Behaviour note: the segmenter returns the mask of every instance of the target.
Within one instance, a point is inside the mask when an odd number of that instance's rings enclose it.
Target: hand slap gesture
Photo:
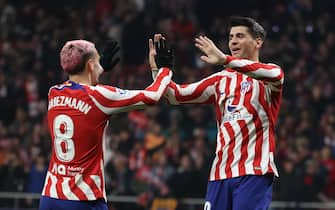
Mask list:
[[[155,34],[154,37],[154,41],[151,40],[153,39],[149,39],[149,63],[152,69],[166,67],[172,69],[170,70],[174,70],[174,53],[172,48],[170,48],[165,38],[165,37],[160,34]]]
[[[202,60],[207,63],[217,65],[223,65],[226,60],[226,55],[216,47],[212,40],[205,36],[200,36],[197,38],[195,38],[195,46],[205,54],[200,57],[201,59]]]

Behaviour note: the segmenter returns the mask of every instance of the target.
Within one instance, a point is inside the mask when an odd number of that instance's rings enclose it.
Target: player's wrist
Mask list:
[[[225,65],[227,61],[227,56],[226,55],[222,53],[219,58],[219,65]]]

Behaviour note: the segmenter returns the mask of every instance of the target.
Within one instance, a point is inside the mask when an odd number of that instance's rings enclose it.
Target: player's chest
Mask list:
[[[231,77],[227,77],[221,84],[219,88],[220,89],[220,93],[218,102],[221,112],[232,115],[236,118],[239,114],[244,113],[249,113],[250,109],[254,109],[266,105],[268,99],[266,89],[264,84],[260,81],[253,79],[250,77],[240,74],[235,75],[237,76]]]

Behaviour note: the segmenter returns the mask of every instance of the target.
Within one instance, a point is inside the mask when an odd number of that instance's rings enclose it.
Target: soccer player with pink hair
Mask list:
[[[51,136],[52,151],[48,170],[39,206],[39,210],[63,210],[67,209],[78,210],[108,210],[105,189],[105,182],[103,166],[103,146],[104,134],[111,115],[157,103],[160,99],[170,82],[172,74],[171,70],[167,68],[161,68],[154,82],[144,90],[125,90],[111,86],[99,84],[99,77],[105,71],[113,67],[119,61],[115,54],[119,49],[116,42],[112,42],[103,55],[103,62],[100,59],[100,55],[92,42],[81,40],[67,41],[60,53],[60,60],[63,70],[68,74],[69,80],[50,88],[48,96],[48,124]],[[104,63],[103,68],[99,62]]]
[[[275,144],[275,127],[281,102],[284,76],[282,69],[278,65],[259,62],[259,52],[264,42],[266,33],[262,26],[253,19],[245,17],[232,17],[230,22],[229,45],[231,55],[227,55],[218,49],[212,41],[207,36],[200,36],[195,39],[195,46],[205,54],[200,57],[206,63],[225,66],[223,70],[194,83],[181,85],[171,82],[164,96],[168,99],[170,104],[212,104],[215,110],[217,125],[217,142],[215,155],[209,176],[204,210],[267,210],[271,202],[273,178],[278,175],[274,160]],[[167,63],[173,66],[173,52],[166,46],[165,39],[161,34],[156,34],[153,42],[149,42],[149,48],[152,53],[149,59],[154,79],[156,78],[158,70],[162,63]]]

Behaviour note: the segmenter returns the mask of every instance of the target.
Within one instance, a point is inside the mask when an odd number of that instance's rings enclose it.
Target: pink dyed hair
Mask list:
[[[62,67],[64,71],[70,74],[74,74],[79,72],[84,68],[83,63],[86,55],[93,54],[96,50],[95,45],[91,42],[84,40],[73,40],[65,43],[65,44],[61,50],[60,55],[60,62]]]

